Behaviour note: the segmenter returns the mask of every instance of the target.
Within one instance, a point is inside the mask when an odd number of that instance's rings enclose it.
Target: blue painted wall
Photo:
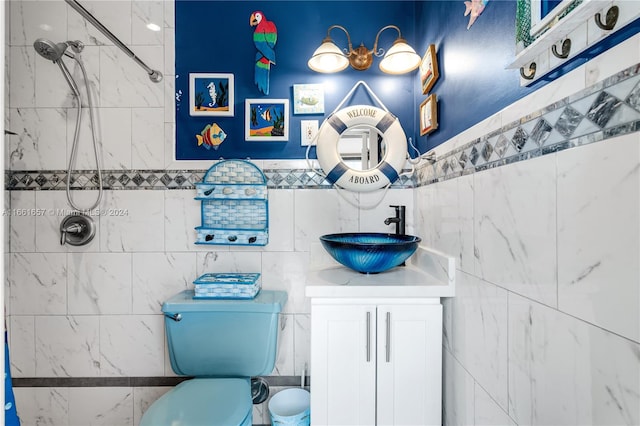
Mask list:
[[[176,1],[176,91],[182,93],[181,101],[177,108],[177,159],[253,158],[260,159],[305,158],[306,147],[300,147],[300,119],[317,119],[321,124],[325,116],[332,112],[358,80],[364,80],[382,101],[400,120],[408,136],[414,137],[416,111],[412,103],[415,74],[400,76],[388,76],[378,69],[379,59],[375,59],[372,69],[362,72],[348,69],[338,74],[326,75],[311,71],[307,66],[307,61],[324,38],[330,25],[338,24],[348,28],[354,47],[363,42],[368,48],[372,48],[377,31],[387,24],[395,24],[401,28],[403,36],[415,44],[414,1],[373,2],[349,1],[180,1]],[[292,85],[322,82],[325,86],[325,115],[294,115],[291,106],[289,142],[244,141],[244,99],[249,98],[287,98],[292,102]],[[188,72],[216,72],[233,73],[235,81],[235,117],[190,117],[188,111]],[[255,50],[252,37],[254,28],[249,25],[250,14],[260,9],[270,21],[274,21],[278,29],[278,41],[276,46],[277,64],[271,68],[271,88],[268,96],[262,95],[253,83]],[[218,150],[208,150],[197,146],[195,135],[214,121],[229,135]],[[361,86],[346,105],[361,103],[375,104]],[[389,47],[398,33],[392,30],[385,30],[380,39],[381,46]],[[331,35],[339,46],[346,46],[346,36],[339,30],[332,30]]]
[[[424,152],[442,143],[607,49],[640,31],[640,20],[637,20],[568,62],[556,71],[527,88],[520,87],[518,70],[506,70],[515,53],[515,0],[491,0],[473,26],[467,31],[468,17],[463,16],[465,8],[463,0],[385,1],[176,1],[176,89],[182,92],[183,108],[177,107],[177,159],[251,158],[256,159],[305,158],[306,148],[300,146],[300,119],[316,119],[320,122],[333,111],[357,81],[364,80],[399,119],[408,137]],[[362,42],[372,49],[376,32],[385,25],[394,24],[400,27],[405,38],[422,55],[430,43],[436,45],[440,76],[430,92],[438,96],[439,129],[425,136],[418,136],[418,107],[425,98],[421,91],[417,72],[402,76],[389,76],[378,70],[379,58],[365,73],[349,69],[337,74],[326,75],[312,72],[305,64],[333,24],[343,25],[349,30],[354,47]],[[289,142],[244,142],[244,98],[292,98],[292,85],[304,83],[323,83],[325,87],[325,115],[291,115]],[[188,72],[229,72],[235,74],[235,117],[188,117]],[[255,50],[252,39],[253,28],[249,26],[249,15],[259,9],[278,26],[277,61],[271,72],[271,94],[263,97],[253,83]],[[212,122],[218,123],[229,136],[217,152],[197,146],[195,135]],[[347,105],[359,103],[375,104],[360,87]],[[381,45],[388,48],[397,34],[388,29],[381,37]],[[330,34],[339,46],[346,46],[346,38],[341,31],[335,30]]]
[[[440,144],[527,94],[531,89],[521,88],[519,84],[519,71],[504,69],[513,59],[515,51],[515,23],[516,1],[489,1],[484,11],[469,30],[466,29],[470,18],[464,16],[465,7],[462,1],[426,1],[417,3],[416,19],[419,23],[418,49],[424,52],[429,44],[435,44],[440,76],[429,92],[437,94],[439,129],[418,139],[419,149],[423,152]],[[425,99],[417,83],[415,89],[417,106]]]
[[[520,87],[519,70],[510,70],[505,68],[513,60],[515,53],[515,30],[516,0],[491,0],[470,29],[466,29],[470,17],[464,17],[465,7],[463,1],[447,1],[429,0],[416,3],[417,50],[424,52],[430,43],[436,46],[440,77],[429,92],[437,94],[439,128],[430,134],[418,138],[416,145],[422,153],[437,146],[560,76],[567,73],[608,49],[640,31],[640,19],[620,29],[616,33],[586,50],[528,87]],[[416,80],[414,87],[415,98],[414,103],[416,109],[425,98]]]

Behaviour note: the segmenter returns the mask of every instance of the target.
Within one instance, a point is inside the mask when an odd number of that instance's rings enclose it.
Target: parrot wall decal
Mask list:
[[[277,30],[276,26],[272,21],[268,21],[261,11],[256,11],[251,14],[250,21],[250,25],[256,27],[253,34],[253,39],[255,46],[258,51],[255,58],[255,76],[254,81],[260,91],[265,95],[269,95],[269,76],[271,64],[275,64],[275,47],[277,40]]]

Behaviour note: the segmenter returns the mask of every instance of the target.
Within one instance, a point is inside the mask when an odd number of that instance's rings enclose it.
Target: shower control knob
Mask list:
[[[78,213],[66,216],[60,225],[61,239],[61,245],[67,244],[75,246],[80,246],[88,244],[95,237],[95,224],[92,218],[83,214]]]

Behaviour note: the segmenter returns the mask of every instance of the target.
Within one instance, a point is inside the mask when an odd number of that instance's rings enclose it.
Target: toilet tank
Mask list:
[[[279,315],[287,299],[287,292],[281,291],[261,290],[254,299],[240,300],[193,299],[194,290],[185,290],[166,301],[161,308],[165,315],[166,336],[172,369],[176,374],[199,377],[246,377],[270,374],[274,367],[277,350],[278,324]]]

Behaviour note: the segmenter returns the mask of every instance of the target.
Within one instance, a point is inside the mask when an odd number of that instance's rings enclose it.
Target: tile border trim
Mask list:
[[[435,161],[423,165],[416,171],[417,186],[423,186],[498,167],[589,144],[640,131],[640,64],[636,64],[574,94],[524,116],[484,135],[467,142],[440,155]]]
[[[12,378],[12,385],[14,388],[63,387],[142,387],[175,386],[183,381],[191,379],[193,377],[175,376],[156,376],[152,377],[42,377]],[[260,376],[265,379],[270,386],[300,386],[301,376]],[[304,385],[308,386],[310,382],[310,376],[306,376]]]
[[[195,189],[195,182],[201,182],[207,170],[197,170],[106,170],[102,172],[104,190],[178,190]],[[5,171],[5,189],[11,191],[48,190],[66,190],[67,170],[27,170],[25,171]],[[333,185],[329,182],[318,171],[309,169],[266,169],[262,170],[267,180],[267,188],[272,189],[332,189]],[[93,170],[80,170],[72,172],[71,183],[71,190],[95,190],[99,189],[97,172]],[[415,188],[415,177],[402,175],[391,187],[395,188]]]

